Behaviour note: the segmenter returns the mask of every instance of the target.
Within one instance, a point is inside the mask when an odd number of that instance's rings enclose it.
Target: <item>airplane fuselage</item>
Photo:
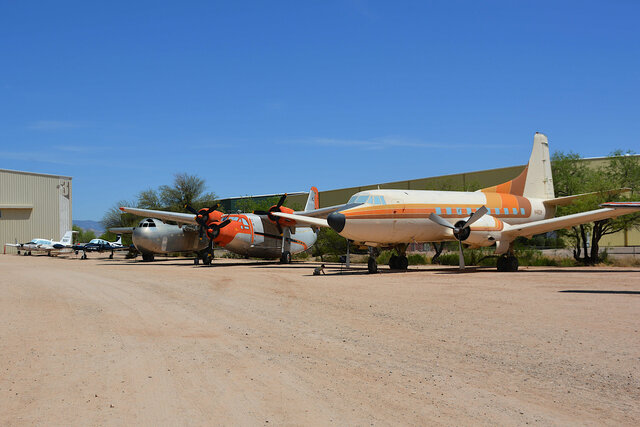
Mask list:
[[[540,199],[533,199],[509,194],[495,193],[415,190],[371,190],[356,193],[347,203],[359,205],[333,213],[327,219],[330,226],[345,238],[370,246],[389,245],[411,242],[432,242],[450,240],[455,240],[451,230],[435,223],[428,218],[431,213],[435,213],[453,224],[466,219],[483,205],[490,210],[482,220],[472,226],[472,230],[486,232],[486,244],[475,243],[485,247],[494,243],[505,224],[520,224],[543,219],[553,216],[554,212],[547,208]]]

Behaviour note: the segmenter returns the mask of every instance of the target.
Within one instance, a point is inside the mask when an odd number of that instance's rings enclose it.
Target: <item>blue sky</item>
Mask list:
[[[73,176],[73,219],[98,219],[119,200],[132,200],[142,190],[172,183],[174,173],[185,172],[207,179],[208,189],[221,197],[305,190],[313,184],[322,190],[507,166],[526,163],[535,130],[548,134],[552,150],[574,151],[586,157],[605,155],[617,148],[640,151],[640,33],[637,29],[640,1],[420,1],[353,1],[133,2],[3,2],[0,17],[0,168]]]

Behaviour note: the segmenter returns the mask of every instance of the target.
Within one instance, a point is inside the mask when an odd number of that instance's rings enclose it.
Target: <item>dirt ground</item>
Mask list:
[[[640,416],[640,268],[525,268],[515,274],[483,270],[459,274],[455,268],[410,268],[410,272],[369,275],[362,269],[342,275],[334,265],[325,276],[311,276],[314,264],[297,263],[290,266],[216,259],[214,267],[195,266],[190,260],[167,260],[145,263],[91,254],[90,258],[0,255],[0,425],[525,425],[639,425]]]

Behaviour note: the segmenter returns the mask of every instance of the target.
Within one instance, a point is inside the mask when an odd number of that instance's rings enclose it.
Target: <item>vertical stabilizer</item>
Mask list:
[[[121,234],[117,234],[116,239],[115,244],[120,244],[121,246],[122,242],[122,236]]]
[[[318,191],[316,187],[312,187],[310,190],[308,198],[305,207],[304,211],[311,211],[317,209],[319,209],[319,196]]]
[[[527,174],[524,189],[523,196],[528,198],[551,199],[555,197],[552,177],[550,156],[547,136],[541,133],[536,132],[531,156],[527,168]]]
[[[483,192],[504,193],[527,197],[527,198],[550,199],[554,198],[554,192],[550,157],[547,136],[537,131],[534,137],[533,146],[529,162],[521,174],[514,179],[498,185],[478,190]]]
[[[67,245],[71,245],[72,243],[72,237],[73,233],[77,233],[77,231],[67,231],[63,236],[60,242],[62,244]]]

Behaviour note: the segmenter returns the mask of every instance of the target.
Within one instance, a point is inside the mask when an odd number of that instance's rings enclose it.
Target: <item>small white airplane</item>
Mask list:
[[[370,249],[368,269],[371,274],[377,272],[376,256],[380,248],[394,248],[398,254],[391,257],[390,268],[403,270],[407,268],[406,248],[410,242],[436,242],[458,240],[460,269],[464,268],[462,242],[471,247],[478,247],[496,245],[496,254],[500,255],[497,265],[499,271],[518,271],[518,261],[514,254],[513,242],[519,235],[526,237],[593,221],[616,217],[640,210],[640,202],[602,204],[600,209],[554,218],[557,206],[567,205],[585,194],[555,198],[547,136],[537,132],[534,137],[533,149],[528,165],[520,175],[513,180],[474,192],[381,189],[364,191],[354,194],[342,208],[327,208],[301,214],[278,212],[272,214],[300,224],[321,227],[331,227],[342,236]]]
[[[78,231],[67,231],[59,242],[48,239],[36,238],[26,243],[5,243],[5,246],[18,248],[18,255],[23,251],[25,256],[30,255],[34,252],[47,252],[48,255],[53,255],[65,252],[71,252],[72,240],[72,235]]]

